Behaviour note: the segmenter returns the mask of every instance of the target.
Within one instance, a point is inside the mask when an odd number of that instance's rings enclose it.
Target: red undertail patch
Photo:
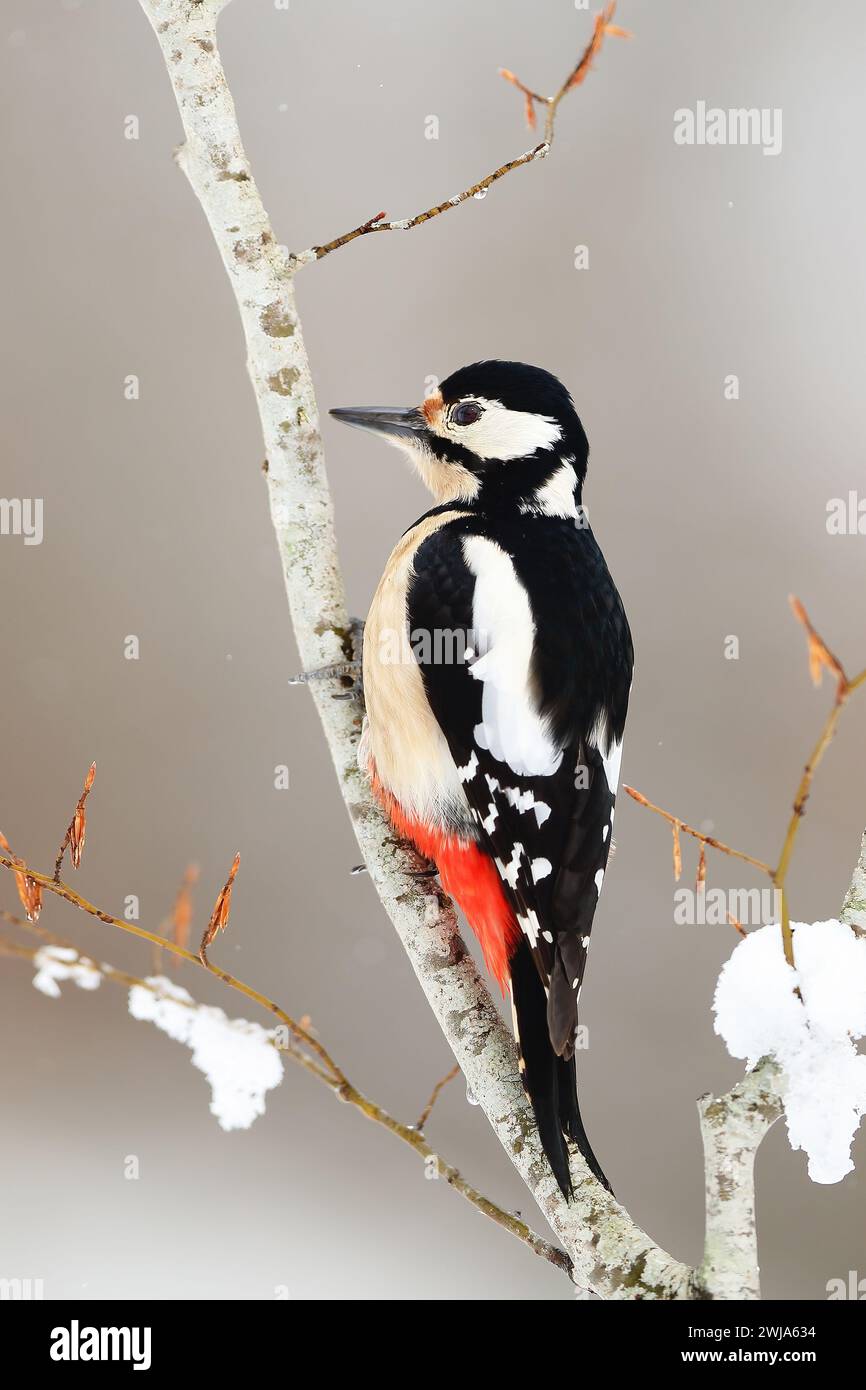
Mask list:
[[[391,794],[384,789],[373,773],[373,788],[395,829],[414,844],[421,854],[435,862],[443,888],[458,904],[478,938],[487,967],[505,994],[510,978],[509,961],[521,939],[521,929],[506,898],[493,860],[474,843],[461,841],[437,828],[430,828],[407,816]]]

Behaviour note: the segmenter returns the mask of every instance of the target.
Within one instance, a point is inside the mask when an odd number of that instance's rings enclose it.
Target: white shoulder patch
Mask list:
[[[476,580],[473,599],[473,626],[476,649],[482,653],[469,668],[473,678],[483,681],[482,721],[473,732],[477,745],[521,775],[552,775],[559,766],[563,753],[553,745],[546,721],[541,718],[530,690],[530,667],[535,631],[528,596],[507,553],[494,541],[478,535],[463,538],[464,559]]]
[[[614,797],[617,793],[621,767],[622,753],[622,741],[611,740],[609,751],[605,753],[605,747],[608,741],[607,719],[603,714],[589,735],[589,743],[601,753],[604,771],[609,790]]]
[[[536,490],[530,499],[520,505],[520,509],[523,513],[571,519],[577,519],[577,504],[575,498],[575,489],[577,485],[577,476],[573,466],[574,455],[563,459],[559,466],[544,484]]]

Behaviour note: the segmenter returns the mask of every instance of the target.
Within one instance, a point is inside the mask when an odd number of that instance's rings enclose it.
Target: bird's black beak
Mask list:
[[[348,407],[331,409],[329,413],[334,418],[348,424],[386,437],[393,442],[422,435],[427,427],[427,422],[421,410],[416,408]]]

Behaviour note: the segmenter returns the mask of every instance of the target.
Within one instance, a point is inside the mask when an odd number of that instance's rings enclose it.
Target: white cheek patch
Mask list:
[[[483,682],[482,721],[474,730],[476,744],[520,775],[551,776],[560,765],[562,754],[552,742],[546,722],[541,718],[530,689],[530,668],[535,631],[527,594],[516,574],[510,558],[497,543],[478,535],[463,538],[464,559],[476,579],[473,601],[473,629],[484,646],[484,654],[469,667],[472,677]]]
[[[550,450],[562,437],[561,428],[553,418],[529,412],[508,410],[500,401],[489,401],[479,397],[474,398],[484,411],[478,420],[468,426],[459,426],[446,419],[443,426],[448,437],[462,444],[479,458],[507,461],[528,456],[539,450]]]

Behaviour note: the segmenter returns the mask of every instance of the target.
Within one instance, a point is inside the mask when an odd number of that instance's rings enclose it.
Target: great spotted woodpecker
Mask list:
[[[437,868],[443,888],[455,898],[478,937],[487,966],[504,990],[510,988],[522,1073],[548,1159],[564,1196],[572,1192],[566,1140],[575,1141],[595,1175],[608,1185],[586,1137],[578,1106],[575,1064],[577,1008],[592,926],[610,850],[622,742],[632,675],[633,651],[627,616],[581,505],[589,445],[568,391],[548,372],[517,362],[483,361],[457,371],[416,409],[347,408],[330,411],[339,420],[377,433],[407,453],[438,504],[408,529],[391,554],[371,605],[364,636],[363,683],[367,720],[359,755],[392,822]]]

